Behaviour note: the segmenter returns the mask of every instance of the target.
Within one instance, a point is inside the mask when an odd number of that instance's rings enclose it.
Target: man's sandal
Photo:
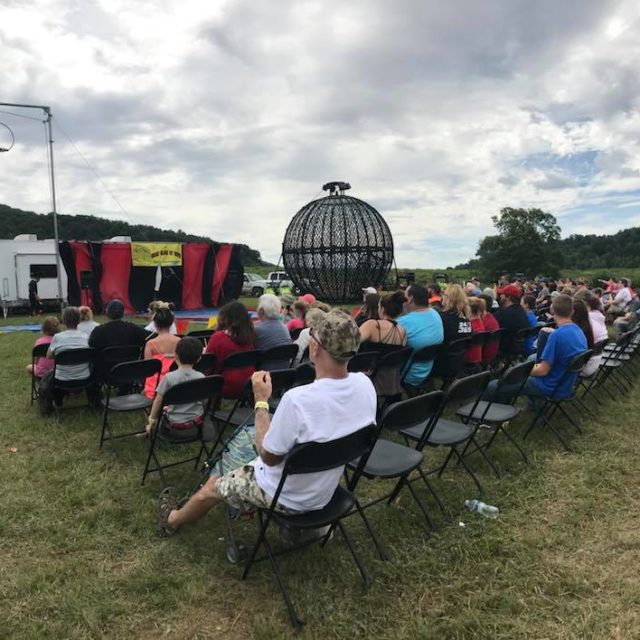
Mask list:
[[[177,530],[169,525],[168,521],[169,515],[172,511],[179,508],[179,499],[176,487],[166,487],[160,494],[159,498],[158,513],[158,535],[162,537],[167,537],[173,535]]]

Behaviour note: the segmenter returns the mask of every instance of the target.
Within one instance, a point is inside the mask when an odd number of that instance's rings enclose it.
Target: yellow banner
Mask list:
[[[133,266],[182,266],[182,247],[180,243],[162,243],[140,242],[132,242],[131,246]]]

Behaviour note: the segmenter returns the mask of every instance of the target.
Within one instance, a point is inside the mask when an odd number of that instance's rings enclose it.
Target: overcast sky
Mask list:
[[[596,0],[395,0],[287,0],[146,0],[0,0],[0,101],[50,104],[60,129],[54,130],[59,212],[89,213],[208,235],[218,240],[248,243],[273,262],[278,259],[285,229],[292,216],[330,180],[349,180],[352,194],[373,204],[387,220],[394,238],[399,267],[446,267],[472,257],[482,236],[493,231],[490,218],[503,206],[544,208],[558,217],[564,234],[610,232],[640,224],[640,4],[636,2]],[[40,212],[50,211],[43,130],[38,122],[0,113],[17,137],[14,149],[0,156],[0,203]],[[128,213],[128,219],[62,132],[68,135]],[[6,130],[0,130],[0,148],[8,143]]]

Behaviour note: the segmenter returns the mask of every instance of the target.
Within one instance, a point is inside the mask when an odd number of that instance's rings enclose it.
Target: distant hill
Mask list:
[[[123,221],[111,220],[91,215],[70,215],[58,214],[58,230],[60,240],[79,240],[98,241],[117,236],[129,236],[136,241],[198,242],[196,241],[214,242],[211,238],[189,234],[179,229],[177,231],[165,230],[149,225],[133,225]],[[53,238],[53,214],[40,214],[11,207],[0,203],[0,239],[10,239],[22,233],[35,234],[41,239]],[[242,258],[245,266],[272,266],[267,262],[262,260],[260,252],[240,243]]]

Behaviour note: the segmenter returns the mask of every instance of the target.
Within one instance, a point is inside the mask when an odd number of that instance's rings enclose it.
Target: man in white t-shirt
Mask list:
[[[270,373],[262,371],[253,374],[252,383],[255,400],[255,446],[258,456],[254,461],[220,477],[216,473],[179,509],[177,495],[166,490],[160,498],[159,533],[167,536],[183,525],[197,521],[222,499],[237,509],[268,508],[282,476],[284,459],[295,445],[309,441],[324,442],[338,439],[375,422],[377,401],[375,389],[369,378],[361,373],[348,373],[347,368],[348,359],[357,351],[360,341],[358,328],[348,314],[338,310],[313,316],[309,349],[310,360],[316,365],[316,380],[311,384],[289,390],[283,397],[272,420],[268,411],[268,401],[271,394]],[[276,509],[286,513],[304,512],[321,509],[329,502],[340,480],[342,468],[317,473],[294,475],[288,478],[280,495]]]

